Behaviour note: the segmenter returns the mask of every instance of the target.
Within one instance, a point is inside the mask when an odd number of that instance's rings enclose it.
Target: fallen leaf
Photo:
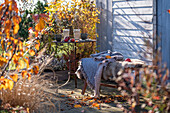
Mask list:
[[[95,107],[99,108],[100,107],[98,103],[93,103],[92,106]]]
[[[75,93],[73,92],[72,90],[71,94]]]
[[[136,106],[136,102],[133,102],[131,107],[134,108]]]
[[[112,57],[108,55],[107,54],[106,58],[109,59]]]
[[[166,11],[169,13],[170,15],[170,9]]]
[[[153,99],[156,100],[160,100],[160,97],[158,96],[153,96]]]
[[[96,102],[101,103],[103,102],[99,100]]]
[[[89,103],[93,103],[94,101],[95,100],[90,100]]]
[[[112,103],[114,100],[115,99],[111,99]]]
[[[108,100],[105,100],[105,103],[110,103],[112,101]]]
[[[60,97],[65,97],[65,95],[61,95]]]
[[[74,108],[81,108],[82,106],[78,104],[74,105]]]

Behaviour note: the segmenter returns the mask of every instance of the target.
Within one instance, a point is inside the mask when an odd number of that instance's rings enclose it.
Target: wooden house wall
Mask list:
[[[157,44],[159,44],[159,47],[161,47],[162,58],[163,62],[167,64],[167,65],[170,70],[170,15],[167,11],[169,8],[170,10],[170,0],[157,0],[157,27],[158,35],[161,39],[161,42]],[[161,58],[161,53],[160,56]]]
[[[100,16],[101,22],[100,26],[98,24],[98,29],[99,37],[97,41],[99,51],[102,51],[110,49],[110,50],[115,51],[121,52],[125,57],[132,58],[136,58],[144,60],[151,60],[152,58],[152,50],[147,47],[145,42],[148,41],[152,46],[153,42],[154,22],[154,4],[153,0],[97,0],[97,4],[99,8],[101,8],[102,12]]]

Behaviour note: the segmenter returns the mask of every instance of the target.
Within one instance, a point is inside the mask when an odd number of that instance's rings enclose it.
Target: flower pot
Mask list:
[[[73,31],[75,40],[79,40],[80,38],[80,29],[74,29]]]
[[[68,29],[63,29],[63,34],[64,38],[68,36],[69,36],[69,34],[70,30]]]
[[[81,38],[82,40],[86,40],[88,35],[87,33],[81,33]]]
[[[61,34],[57,34],[55,35],[55,39],[57,42],[61,42],[62,36]]]

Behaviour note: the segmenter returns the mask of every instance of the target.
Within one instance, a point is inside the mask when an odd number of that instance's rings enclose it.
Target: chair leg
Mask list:
[[[87,83],[85,79],[84,82],[84,86],[81,93],[83,96],[87,87]]]

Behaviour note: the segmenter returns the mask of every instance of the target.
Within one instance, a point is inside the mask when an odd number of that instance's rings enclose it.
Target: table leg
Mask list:
[[[70,49],[69,44],[68,42],[68,52],[69,60],[68,58],[69,66],[69,70],[68,74],[70,77],[71,73],[71,64],[70,55],[70,51],[69,47]]]
[[[85,79],[84,81],[84,85],[81,93],[83,96],[87,87],[87,83]]]
[[[140,83],[139,78],[139,69],[135,69],[135,85],[138,85],[139,81]],[[138,105],[140,104],[139,100],[139,96],[138,92],[136,92],[136,96],[135,97],[137,106]]]
[[[74,61],[74,73],[76,70],[76,64],[77,66],[76,61],[76,44],[75,42],[74,48],[75,52],[74,50],[74,58],[75,56]],[[75,82],[75,88],[77,88],[77,78],[76,74],[74,74]]]

